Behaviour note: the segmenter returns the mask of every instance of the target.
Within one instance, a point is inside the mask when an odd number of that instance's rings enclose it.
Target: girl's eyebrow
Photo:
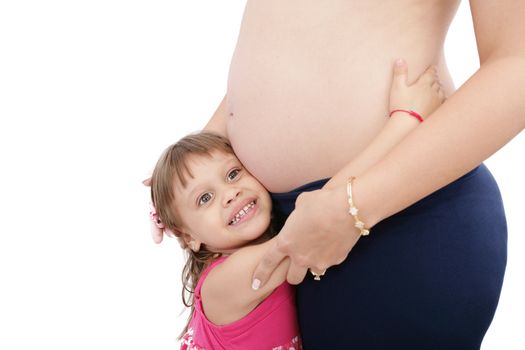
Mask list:
[[[192,188],[185,192],[187,192],[188,201],[190,201],[191,202],[193,197],[194,197],[196,193],[200,191],[201,187],[202,187],[201,184],[197,184]]]
[[[232,155],[225,163],[228,167],[232,165],[233,164],[240,166],[242,166],[242,164],[238,158]]]
[[[224,164],[224,174],[226,177],[228,173],[233,165],[242,167],[242,163],[234,156],[232,154],[232,156],[225,160],[223,164]],[[188,199],[191,203],[193,197],[194,197],[195,193],[200,191],[202,187],[204,187],[202,183],[198,183],[194,186],[190,188],[188,183],[186,187],[186,188],[182,193],[188,195]]]

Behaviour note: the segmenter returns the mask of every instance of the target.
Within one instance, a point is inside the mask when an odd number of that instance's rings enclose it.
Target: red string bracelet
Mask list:
[[[394,113],[399,112],[403,112],[408,114],[414,117],[420,121],[418,122],[423,122],[423,119],[421,115],[416,112],[412,111],[413,110],[396,109],[392,111],[391,110],[389,117],[391,117]]]

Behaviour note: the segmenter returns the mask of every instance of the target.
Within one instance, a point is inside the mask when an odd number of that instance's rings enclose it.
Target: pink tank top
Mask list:
[[[187,333],[182,337],[181,350],[219,350],[223,349],[230,350],[245,349],[258,350],[295,350],[302,349],[295,309],[295,293],[291,285],[285,282],[275,289],[271,294],[246,316],[239,320],[226,325],[216,325],[207,319],[203,311],[200,291],[203,282],[211,270],[224,261],[227,257],[221,257],[212,263],[203,273],[195,289],[195,308]]]

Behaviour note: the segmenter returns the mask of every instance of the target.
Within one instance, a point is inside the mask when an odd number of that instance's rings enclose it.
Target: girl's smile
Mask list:
[[[238,225],[250,219],[254,214],[257,209],[256,203],[257,203],[256,199],[249,199],[245,201],[244,200],[245,205],[242,204],[240,205],[241,209],[237,211],[237,209],[234,210],[234,214],[231,218],[229,225],[234,226]]]
[[[177,178],[174,183],[175,205],[183,223],[181,230],[187,243],[193,241],[199,244],[204,244],[208,250],[216,252],[229,253],[236,249],[249,244],[258,238],[266,231],[270,224],[271,212],[271,200],[267,191],[242,165],[235,155],[217,151],[213,151],[210,156],[204,155],[191,155],[187,162],[186,187]]]

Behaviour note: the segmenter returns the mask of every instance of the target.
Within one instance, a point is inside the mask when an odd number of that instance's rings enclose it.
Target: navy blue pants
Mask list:
[[[375,349],[462,350],[478,349],[495,313],[502,285],[506,263],[507,231],[504,209],[498,187],[487,167],[483,164],[467,174],[402,211],[384,220],[373,227],[369,236],[361,238],[342,264],[328,269],[321,281],[314,281],[309,273],[297,289],[297,305],[301,333],[305,350],[330,349],[371,350]],[[328,179],[324,179],[302,186],[291,192],[272,194],[275,220],[283,222],[293,209],[296,197],[302,192],[321,188]]]

